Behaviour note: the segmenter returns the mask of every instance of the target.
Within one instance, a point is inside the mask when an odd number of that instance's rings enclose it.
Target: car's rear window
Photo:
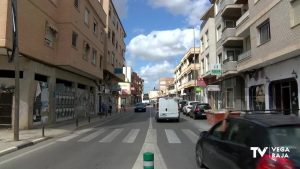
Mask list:
[[[194,105],[198,104],[198,102],[191,102],[190,105]]]
[[[139,103],[135,105],[139,107],[144,106],[144,104],[143,103]]]
[[[198,106],[200,107],[198,108],[206,110],[208,109],[211,109],[210,105],[207,104],[203,105],[203,104]]]
[[[294,148],[298,150],[300,150],[300,126],[286,126],[282,127],[278,127],[270,128],[269,130],[270,140],[273,145],[273,146],[284,147]]]

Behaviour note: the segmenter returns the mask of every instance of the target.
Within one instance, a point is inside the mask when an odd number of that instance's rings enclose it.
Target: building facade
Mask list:
[[[118,107],[121,103],[120,102],[120,92],[121,90],[118,84],[120,82],[125,82],[125,76],[123,73],[123,67],[126,67],[125,56],[125,47],[124,38],[126,37],[126,33],[121,21],[115,8],[112,0],[101,0],[100,3],[102,3],[104,10],[106,14],[106,22],[105,33],[106,37],[104,55],[103,80],[101,84],[107,92],[102,95],[101,100],[102,103],[112,105],[114,111],[116,111]]]
[[[103,82],[105,78],[103,71],[107,70],[108,55],[107,54],[107,44],[106,25],[111,22],[105,10],[106,1],[92,0],[81,1],[79,0],[50,0],[48,1],[18,1],[18,31],[20,58],[20,129],[31,128],[40,125],[42,116],[48,116],[48,123],[54,123],[66,120],[94,115],[100,110],[101,97],[106,93],[103,87]],[[11,5],[9,0],[2,0],[0,4],[0,82],[0,105],[11,105],[5,108],[6,111],[1,111],[0,119],[0,123],[4,125],[11,125],[11,117],[13,106],[12,100],[14,93],[14,66],[13,62],[9,62],[9,54],[12,48],[12,30]],[[123,67],[124,58],[120,58],[125,49],[125,44],[120,42],[116,54],[120,60],[117,64]],[[124,37],[124,31],[122,26],[120,26],[119,34],[114,36],[120,37]]]
[[[197,80],[197,78],[199,74],[200,67],[200,63],[199,58],[200,48],[190,48],[188,52],[184,55],[180,62],[176,67],[174,73],[175,73],[175,77],[174,82],[175,82],[174,86],[178,96],[181,97],[186,100],[200,100],[199,96],[200,97],[196,92]]]
[[[132,80],[131,85],[131,104],[135,104],[141,102],[142,102],[143,86],[143,82],[144,82],[142,78],[135,72],[132,72],[131,77]]]
[[[164,78],[160,78],[159,81],[159,87],[160,95],[162,96],[166,96],[168,95],[168,91],[169,85],[173,84],[174,82],[174,78],[166,77],[162,77]]]
[[[285,112],[285,114],[293,114],[298,115],[299,103],[298,97],[299,93],[298,77],[299,71],[298,67],[300,51],[299,48],[300,40],[299,36],[300,32],[300,17],[299,13],[300,5],[300,1],[260,0],[211,0],[212,6],[203,16],[214,17],[215,21],[216,43],[216,56],[215,60],[221,64],[222,72],[221,76],[216,76],[216,80],[220,83],[221,93],[221,108],[240,110],[258,110],[262,111],[277,110]],[[201,17],[203,18],[207,20],[208,17]],[[214,12],[214,16],[210,15]]]

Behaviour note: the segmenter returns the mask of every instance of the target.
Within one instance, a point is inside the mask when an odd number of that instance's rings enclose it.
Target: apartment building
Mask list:
[[[200,57],[200,76],[205,83],[202,86],[203,90],[201,90],[200,95],[200,101],[203,102],[208,103],[213,107],[211,108],[217,109],[221,108],[221,94],[220,89],[221,83],[216,79],[220,78],[221,72],[221,63],[222,59],[220,55],[217,58],[216,51],[216,45],[217,39],[219,39],[221,35],[216,32],[215,15],[215,10],[214,5],[211,5],[207,11],[203,15],[201,18],[202,21],[200,33],[200,38],[201,42],[200,46],[201,50]]]
[[[105,45],[105,49],[103,75],[104,79],[102,84],[105,88],[107,92],[101,98],[103,102],[107,104],[120,105],[120,102],[117,101],[120,100],[119,90],[120,92],[120,87],[117,82],[125,82],[125,76],[122,72],[122,68],[126,66],[125,57],[125,50],[126,44],[125,46],[124,38],[126,37],[126,33],[113,3],[112,0],[101,0],[100,3],[102,3],[104,10],[106,14],[106,22],[105,33],[107,39]]]
[[[131,77],[132,81],[131,86],[131,104],[135,104],[141,102],[142,102],[143,87],[144,81],[136,72],[132,72]]]
[[[174,78],[166,77],[162,77],[164,78],[160,78],[159,81],[159,90],[161,94],[161,96],[166,96],[168,95],[168,91],[169,85],[173,84],[174,82]]]
[[[299,64],[300,30],[300,0],[289,0],[285,1],[275,0],[211,0],[212,5],[203,16],[201,20],[207,21],[207,16],[214,17],[210,14],[214,13],[216,38],[216,58],[217,63],[221,63],[222,74],[215,77],[220,84],[221,108],[233,109],[237,110],[241,109],[256,110],[281,110],[288,114],[294,114],[298,115],[299,103],[298,95],[299,95],[298,79],[299,69],[297,66]]]
[[[197,94],[196,90],[197,82],[197,78],[199,73],[200,67],[199,55],[200,53],[200,48],[190,48],[187,52],[182,58],[180,62],[176,67],[174,71],[175,77],[174,81],[175,85],[175,90],[180,93],[176,93],[181,97],[186,100],[195,100],[195,99],[199,100],[199,94]]]
[[[96,92],[99,84],[103,78],[103,60],[105,44],[105,33],[106,15],[101,4],[96,0],[88,0],[84,1],[74,0],[60,0],[36,1],[29,0],[25,1],[18,1],[18,26],[20,57],[20,87],[21,91],[20,96],[20,128],[30,128],[41,124],[41,116],[47,116],[50,123],[71,119],[80,116],[84,116],[96,113],[98,99]],[[11,115],[13,104],[12,102],[13,90],[8,90],[14,88],[14,64],[8,61],[8,54],[12,47],[12,28],[11,5],[9,0],[1,0],[0,5],[0,63],[1,107],[6,106],[1,113],[1,123],[7,125],[11,125]]]
[[[246,6],[248,10],[243,13],[236,22],[236,36],[243,39],[243,53],[238,56],[238,61],[237,70],[245,77],[245,89],[247,108],[253,110],[275,109],[282,110],[287,114],[294,114],[299,116],[298,110],[299,108],[299,80],[298,75],[300,70],[298,65],[300,64],[300,0],[289,0],[285,1],[275,0],[267,0],[263,1],[254,0],[248,1],[236,1],[235,4]]]

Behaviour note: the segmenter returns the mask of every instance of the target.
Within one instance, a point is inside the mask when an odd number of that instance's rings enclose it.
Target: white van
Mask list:
[[[159,98],[158,105],[158,109],[156,115],[156,121],[159,122],[161,120],[173,120],[173,119],[179,122],[180,118],[179,112],[178,109],[178,101],[176,99],[172,98]]]

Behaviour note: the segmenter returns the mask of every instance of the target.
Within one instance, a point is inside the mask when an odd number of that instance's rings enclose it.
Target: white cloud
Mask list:
[[[164,62],[157,62],[154,64],[149,64],[140,68],[140,70],[138,74],[144,79],[145,91],[147,91],[152,90],[154,86],[157,86],[157,82],[159,78],[164,77],[173,77],[173,71],[175,67],[175,66],[171,64],[167,61],[162,61]]]
[[[175,15],[182,15],[187,17],[187,22],[191,25],[199,25],[200,21],[200,17],[203,13],[203,12],[207,10],[207,8],[209,5],[209,1],[207,0],[148,0],[149,4],[153,7],[158,8],[165,8],[171,13]]]
[[[113,0],[113,2],[119,16],[119,17],[124,18],[126,18],[128,13],[128,1],[126,0]]]
[[[183,56],[186,51],[193,46],[194,39],[193,34],[193,29],[175,29],[173,30],[154,31],[147,35],[141,34],[131,39],[127,47],[127,51],[130,56],[134,58],[138,57],[145,60],[157,61],[162,60],[167,60],[172,59],[177,56]],[[199,30],[196,29],[195,38],[198,42],[199,36]]]

